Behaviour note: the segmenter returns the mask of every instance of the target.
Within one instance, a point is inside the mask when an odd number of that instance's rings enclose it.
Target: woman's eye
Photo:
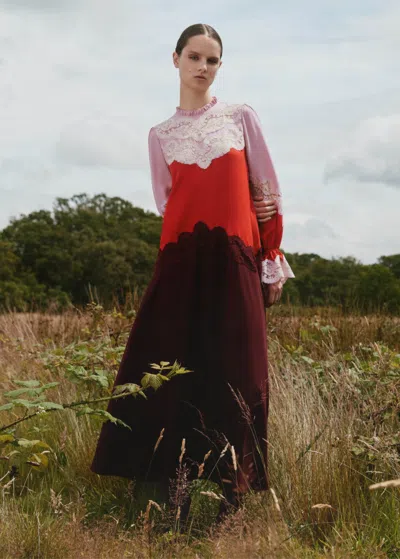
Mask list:
[[[214,65],[218,63],[218,61],[216,60],[209,60],[206,62],[210,63]],[[197,60],[198,56],[196,55],[190,55],[189,57],[190,59],[194,59],[196,58]]]

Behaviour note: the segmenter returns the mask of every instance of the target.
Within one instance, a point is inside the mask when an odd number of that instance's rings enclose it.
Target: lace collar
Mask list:
[[[217,97],[213,96],[210,102],[205,105],[202,107],[195,109],[189,110],[183,109],[179,107],[176,107],[176,113],[177,115],[190,116],[196,116],[204,113],[205,112],[217,103]]]

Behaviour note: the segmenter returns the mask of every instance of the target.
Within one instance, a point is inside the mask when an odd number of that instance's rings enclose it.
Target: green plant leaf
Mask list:
[[[25,394],[32,397],[36,396],[43,390],[41,389],[37,389],[22,388],[14,390],[4,393],[4,396],[8,398],[16,398],[21,395]]]
[[[34,404],[30,401],[25,399],[17,399],[19,398],[15,399],[11,402],[16,406],[22,406],[26,408],[30,408],[38,406],[36,405],[38,404]]]
[[[4,435],[0,435],[0,445],[4,445],[14,441],[14,436],[10,434],[2,434]]]
[[[123,393],[130,394],[134,396],[136,396],[141,390],[140,386],[136,384],[132,383],[128,383],[123,385],[118,385],[114,388],[113,393],[114,395],[118,395]]]
[[[57,386],[61,383],[57,382],[49,382],[51,383],[44,384],[41,388],[46,390]]]
[[[47,454],[43,453],[34,453],[28,457],[27,464],[31,465],[35,468],[42,470],[42,469],[46,469],[48,467],[49,461]]]
[[[94,411],[93,409],[88,406],[84,406],[75,411],[77,416],[80,416],[93,413]]]
[[[38,404],[46,410],[60,410],[64,409],[63,405],[62,405],[58,403],[47,401],[43,402],[40,402],[40,404]]]
[[[8,398],[15,398],[19,396],[24,394],[30,397],[38,396],[44,391],[48,389],[59,385],[59,382],[52,382],[38,387],[32,388],[26,387],[14,390],[4,393],[4,396]]]
[[[150,387],[156,390],[161,386],[163,381],[159,374],[145,373],[141,380],[141,384],[143,388],[147,388]]]
[[[12,409],[14,407],[14,403],[10,402],[10,403],[5,404],[1,406],[0,407],[0,411],[4,411]]]
[[[35,388],[40,386],[40,382],[37,380],[25,380],[27,381],[21,380],[13,380],[14,384],[24,387],[29,388]]]
[[[30,440],[21,438],[16,440],[18,446],[29,449],[33,450],[32,451],[40,449],[51,449],[51,448],[48,444],[43,441],[39,440]]]
[[[104,422],[108,420],[115,424],[118,424],[127,428],[131,431],[131,427],[121,420],[115,417],[106,410],[96,409],[92,409],[87,406],[75,412],[77,416],[86,415],[94,415],[103,418]]]
[[[192,370],[184,368],[185,367],[178,367],[178,368],[172,371],[171,370],[169,374],[168,372],[168,376],[171,378],[176,375],[186,374],[190,372],[194,372]]]
[[[90,378],[94,380],[97,383],[104,388],[108,388],[109,384],[108,376],[102,371],[96,371],[95,374],[91,375]]]

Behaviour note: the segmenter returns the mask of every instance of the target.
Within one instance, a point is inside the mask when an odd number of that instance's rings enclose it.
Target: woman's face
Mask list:
[[[183,49],[180,58],[175,51],[173,57],[175,67],[179,69],[180,78],[182,83],[189,88],[197,91],[201,90],[205,91],[210,87],[214,80],[218,70],[222,63],[220,59],[220,45],[216,40],[204,35],[197,35],[190,38]],[[203,75],[204,79],[197,77]]]

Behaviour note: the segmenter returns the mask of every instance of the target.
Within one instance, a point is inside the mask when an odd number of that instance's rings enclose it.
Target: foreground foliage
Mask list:
[[[271,395],[269,438],[270,493],[247,496],[240,508],[218,523],[215,519],[223,499],[218,487],[203,477],[190,481],[185,476],[186,451],[184,441],[177,457],[177,475],[166,495],[155,486],[140,486],[128,480],[98,476],[88,470],[106,404],[134,314],[127,316],[116,310],[107,313],[100,305],[90,304],[84,313],[77,310],[63,315],[0,315],[0,423],[3,427],[0,437],[0,557],[9,558],[192,557],[293,557],[394,558],[400,555],[400,513],[399,486],[384,483],[400,478],[400,319],[383,316],[342,316],[322,309],[314,314],[289,313],[286,307],[270,309],[268,316]],[[152,366],[138,389],[150,398],[152,390],[159,387],[176,365],[163,362]],[[192,499],[188,516],[184,518],[183,511],[188,498]]]

